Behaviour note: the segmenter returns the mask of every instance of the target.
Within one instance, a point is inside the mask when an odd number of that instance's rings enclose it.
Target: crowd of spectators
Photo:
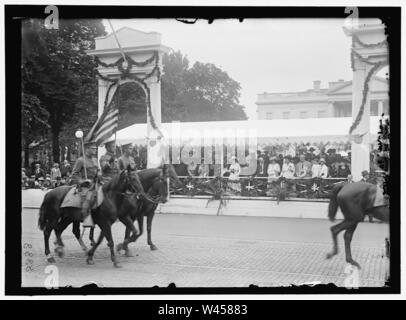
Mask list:
[[[254,174],[244,172],[251,157],[246,151],[246,163],[239,163],[236,157],[232,157],[232,164],[223,165],[217,164],[207,164],[190,161],[189,164],[182,163],[174,165],[176,171],[179,176],[193,176],[202,177],[225,176],[232,180],[238,180],[240,176],[251,176],[267,178],[272,181],[280,177],[289,178],[344,178],[351,181],[351,152],[343,151],[343,146],[340,146],[340,151],[334,148],[301,143],[291,148],[292,145],[260,145],[256,155],[257,166]],[[73,164],[65,159],[62,164],[56,163],[49,165],[36,161],[32,163],[30,168],[22,168],[22,188],[53,188],[67,183],[71,174]],[[147,161],[147,145],[134,145],[131,154],[138,170],[146,169]],[[371,165],[369,173],[373,173],[376,168],[375,162],[376,150],[371,153]],[[116,155],[120,156],[122,152],[121,148],[117,145]],[[192,151],[189,156],[194,156]],[[227,160],[225,155],[224,164]],[[348,144],[344,148],[349,148]]]

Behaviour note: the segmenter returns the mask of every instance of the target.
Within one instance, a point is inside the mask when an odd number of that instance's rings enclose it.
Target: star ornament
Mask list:
[[[253,187],[255,186],[252,186],[250,182],[246,185],[245,189],[246,188],[249,192],[250,191],[255,188]]]
[[[189,191],[193,189],[194,189],[194,185],[193,185],[189,182],[186,186],[186,187]]]
[[[317,184],[314,183],[311,188],[313,191],[314,192],[318,191],[319,190],[319,186],[318,188]]]

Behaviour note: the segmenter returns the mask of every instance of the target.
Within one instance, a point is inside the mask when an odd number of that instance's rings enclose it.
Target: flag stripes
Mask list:
[[[95,126],[96,130],[94,131],[93,138],[97,145],[100,145],[112,135],[113,135],[118,125],[118,116],[119,112],[118,109],[114,108],[115,109],[111,109],[100,118],[97,122]]]

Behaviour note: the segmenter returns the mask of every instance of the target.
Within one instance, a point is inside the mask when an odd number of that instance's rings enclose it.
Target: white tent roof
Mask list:
[[[188,122],[162,123],[161,130],[166,138],[175,137],[180,137],[182,141],[187,141],[197,137],[208,138],[223,138],[239,136],[237,137],[248,137],[255,134],[261,142],[309,142],[329,140],[339,141],[348,141],[348,132],[352,122],[352,117],[346,117],[344,118],[328,118],[306,119],[274,120],[256,120],[234,121]],[[122,143],[131,142],[138,142],[145,143],[147,135],[147,124],[135,124],[117,132],[117,141]],[[379,121],[380,117],[370,117],[370,128],[371,138],[375,140],[379,130]]]

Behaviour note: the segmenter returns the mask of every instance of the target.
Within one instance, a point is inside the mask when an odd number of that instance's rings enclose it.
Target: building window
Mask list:
[[[273,118],[273,114],[271,112],[267,112],[266,115],[266,119],[268,120],[272,120]]]
[[[303,119],[307,118],[307,111],[301,111],[300,114],[300,118]]]
[[[318,118],[325,118],[326,116],[326,111],[324,110],[319,110],[317,114]]]
[[[283,112],[283,119],[289,119],[290,117],[290,112]]]

